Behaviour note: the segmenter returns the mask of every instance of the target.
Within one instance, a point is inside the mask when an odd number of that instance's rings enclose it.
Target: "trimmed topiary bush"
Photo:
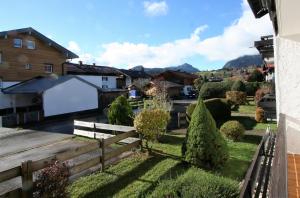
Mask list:
[[[229,157],[227,144],[223,137],[217,128],[214,120],[208,109],[206,107],[202,99],[199,98],[196,106],[193,112],[190,124],[189,123],[188,131],[185,141],[182,146],[182,150],[185,160],[193,165],[204,168],[210,169],[219,168],[223,166]]]
[[[233,140],[234,141],[240,140],[244,135],[245,131],[245,129],[243,125],[237,121],[227,121],[221,126],[220,131],[222,133],[229,139]]]
[[[215,174],[208,173],[204,171],[200,171],[195,168],[190,168],[184,175],[180,176],[175,180],[174,179],[164,180],[160,182],[153,192],[149,195],[144,197],[159,198],[181,198],[185,197],[202,198],[235,198],[239,197],[239,185],[236,181],[226,178],[214,175]]]
[[[133,124],[133,112],[131,106],[124,95],[118,97],[114,100],[109,108],[108,113],[108,119],[110,124],[123,125],[132,126]]]
[[[231,105],[228,100],[224,99],[216,98],[212,99],[209,99],[204,101],[204,103],[211,114],[216,121],[229,119],[231,116]],[[187,107],[186,112],[186,119],[189,124],[193,112],[197,104],[191,104]]]
[[[224,98],[225,96],[225,94],[228,88],[227,88],[225,83],[221,82],[207,82],[203,84],[200,90],[199,95],[202,99],[219,98]]]
[[[245,91],[248,97],[249,96],[255,96],[256,91],[260,88],[260,83],[256,82],[245,82]]]
[[[249,82],[263,82],[264,80],[264,76],[259,70],[255,69],[249,76],[247,80]]]
[[[235,81],[231,88],[232,91],[236,91],[245,92],[246,90],[245,84],[240,80],[236,80],[238,81]]]
[[[212,116],[216,121],[221,120],[226,120],[230,118],[231,116],[231,104],[225,99],[216,98],[212,99],[209,99],[204,101],[205,104],[207,108],[211,114]]]
[[[257,107],[256,110],[255,114],[255,118],[256,122],[262,123],[266,121],[264,117],[264,111],[261,107]]]

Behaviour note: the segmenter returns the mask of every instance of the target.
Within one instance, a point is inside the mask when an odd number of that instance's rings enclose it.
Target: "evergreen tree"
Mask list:
[[[186,134],[186,138],[182,146],[182,152],[186,161],[196,166],[209,169],[219,168],[224,165],[228,158],[228,149],[227,144],[225,140],[217,128],[214,120],[210,113],[206,107],[202,99],[199,98],[198,103],[192,115],[191,121],[188,128],[188,133]]]
[[[132,126],[133,124],[133,113],[131,105],[129,103],[124,95],[117,97],[112,103],[108,111],[108,119],[110,124],[123,125]]]
[[[248,78],[248,80],[246,81],[251,82],[263,82],[264,80],[264,76],[261,72],[256,69],[256,70],[253,71]]]
[[[240,80],[236,80],[238,81],[235,81],[231,88],[232,91],[236,91],[245,92],[246,89],[245,84]]]

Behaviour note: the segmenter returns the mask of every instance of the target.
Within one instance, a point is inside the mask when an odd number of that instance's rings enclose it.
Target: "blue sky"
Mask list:
[[[244,54],[253,54],[258,53],[253,49],[249,48],[255,39],[262,35],[272,33],[272,28],[268,18],[255,20],[245,1],[239,0],[228,0],[224,1],[216,0],[157,0],[153,1],[131,0],[46,0],[40,1],[34,0],[21,1],[17,0],[1,1],[0,24],[0,31],[26,27],[32,27],[59,43],[77,53],[84,62],[127,68],[137,65],[143,65],[147,67],[161,67],[181,64],[187,62],[192,64],[202,70],[220,68],[228,60]]]

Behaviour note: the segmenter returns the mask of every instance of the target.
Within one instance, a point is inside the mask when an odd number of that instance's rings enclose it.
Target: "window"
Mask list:
[[[26,41],[27,49],[35,49],[35,42],[30,40],[28,40]]]
[[[30,70],[32,67],[32,65],[30,64],[26,64],[25,67],[26,70]]]
[[[102,81],[108,81],[108,77],[107,76],[103,76],[102,79]]]
[[[108,85],[102,85],[102,88],[107,89],[108,87]]]
[[[22,48],[22,40],[20,39],[15,39],[13,40],[14,44],[13,42],[15,48]]]
[[[45,64],[45,72],[48,73],[52,73],[53,71],[53,64]]]

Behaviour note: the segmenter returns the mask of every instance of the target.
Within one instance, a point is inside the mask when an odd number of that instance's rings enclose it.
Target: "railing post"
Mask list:
[[[105,167],[105,149],[104,140],[105,142],[104,138],[101,138],[100,142],[101,152],[101,161],[100,159],[101,163],[101,171],[104,171]]]
[[[21,166],[21,170],[22,186],[22,197],[25,198],[29,198],[33,197],[33,182],[32,165],[32,161],[30,160],[28,161],[22,162]]]
[[[177,114],[178,119],[177,120],[178,124],[178,128],[182,127],[181,126],[181,122],[180,124],[181,120],[180,113],[179,111]]]

